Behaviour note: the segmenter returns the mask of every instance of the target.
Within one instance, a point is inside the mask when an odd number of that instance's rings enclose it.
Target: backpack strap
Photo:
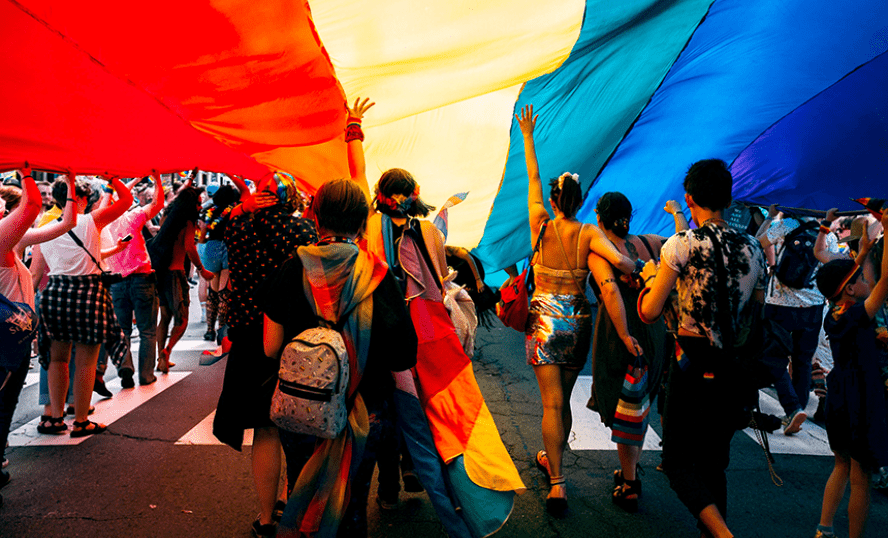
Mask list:
[[[714,286],[717,300],[717,311],[716,320],[718,324],[722,338],[722,349],[727,351],[731,349],[734,343],[733,324],[730,314],[730,309],[728,300],[727,273],[724,262],[724,258],[721,244],[716,234],[707,224],[700,228],[709,238],[713,246],[713,255],[716,267],[716,281]]]

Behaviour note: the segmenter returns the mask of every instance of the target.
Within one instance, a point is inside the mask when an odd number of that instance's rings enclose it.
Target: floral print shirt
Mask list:
[[[297,247],[314,243],[319,240],[312,220],[292,216],[279,205],[249,214],[244,214],[229,221],[223,237],[228,249],[231,294],[229,303],[228,320],[230,329],[262,324],[262,313],[258,307],[258,293],[264,283],[290,256],[295,254]]]
[[[773,274],[769,279],[766,297],[766,303],[774,305],[801,308],[824,305],[825,299],[814,284],[804,289],[797,289],[786,286]],[[774,247],[778,262],[783,252],[785,236],[799,227],[800,222],[792,218],[786,218],[774,221],[767,231],[767,237]],[[828,252],[835,253],[839,252],[837,238],[833,233],[828,233],[826,239],[826,247]],[[812,277],[816,275],[816,269]]]
[[[679,274],[677,284],[679,311],[679,326],[691,332],[706,336],[715,347],[722,347],[722,334],[716,322],[718,301],[716,290],[724,286],[716,283],[717,266],[714,259],[712,242],[702,229],[697,228],[680,232],[671,237],[663,246],[661,252],[661,261]],[[728,278],[727,288],[729,295],[729,302],[735,333],[738,329],[738,320],[752,296],[755,289],[765,289],[767,273],[764,252],[759,241],[745,233],[713,225],[707,225],[716,235],[721,245]]]

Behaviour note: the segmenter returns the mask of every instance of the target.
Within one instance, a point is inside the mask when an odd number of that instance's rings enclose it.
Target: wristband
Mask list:
[[[345,142],[348,143],[355,140],[364,141],[364,134],[361,128],[361,125],[356,123],[351,123],[347,125],[345,133]]]
[[[822,234],[827,234],[831,231],[829,227],[822,224],[821,224],[819,228],[819,233]]]
[[[360,125],[362,122],[362,118],[352,116],[348,116],[347,120],[347,124],[352,124],[354,123]]]

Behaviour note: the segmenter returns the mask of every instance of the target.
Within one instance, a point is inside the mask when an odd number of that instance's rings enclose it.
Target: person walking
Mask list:
[[[565,173],[550,181],[549,201],[555,218],[551,218],[545,204],[533,136],[537,118],[533,113],[533,105],[527,105],[515,116],[523,135],[527,170],[529,179],[528,206],[532,244],[538,245],[533,256],[535,290],[531,299],[526,338],[527,363],[532,366],[539,386],[543,405],[542,434],[545,449],[537,453],[535,463],[548,478],[550,487],[546,502],[547,509],[558,516],[567,510],[566,482],[562,470],[562,457],[572,425],[570,396],[577,378],[587,359],[591,340],[591,308],[585,294],[590,255],[596,253],[628,274],[635,268],[635,263],[617,250],[597,227],[579,222],[575,216],[583,201],[583,194],[576,174]]]
[[[675,234],[662,246],[660,267],[650,260],[641,272],[646,284],[637,303],[639,317],[650,322],[660,316],[674,286],[678,287],[678,348],[676,360],[671,360],[663,429],[663,466],[672,488],[697,521],[703,535],[721,538],[733,536],[726,524],[727,506],[727,486],[725,472],[730,460],[730,442],[743,415],[744,395],[735,383],[737,376],[730,368],[732,349],[724,349],[727,335],[738,334],[739,328],[752,312],[747,305],[763,302],[767,275],[765,257],[761,244],[751,236],[731,229],[723,218],[723,212],[731,203],[732,177],[724,161],[712,159],[693,163],[684,178],[685,200],[697,228]],[[707,424],[707,435],[699,435],[699,424]],[[727,304],[728,312],[719,311],[719,303]]]

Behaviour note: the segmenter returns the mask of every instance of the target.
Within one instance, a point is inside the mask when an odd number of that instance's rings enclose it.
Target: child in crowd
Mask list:
[[[883,256],[879,280],[873,285],[866,271],[856,262],[847,259],[833,260],[822,267],[817,275],[817,287],[832,302],[824,324],[834,360],[834,367],[827,377],[826,424],[830,446],[835,455],[835,466],[825,486],[820,523],[815,534],[816,538],[836,537],[832,527],[834,517],[850,477],[851,491],[848,509],[850,538],[862,537],[870,503],[870,481],[873,472],[888,464],[888,405],[885,386],[879,374],[879,349],[876,342],[876,326],[874,318],[888,297],[888,257]],[[881,220],[883,227],[888,226],[888,209],[882,211]]]

